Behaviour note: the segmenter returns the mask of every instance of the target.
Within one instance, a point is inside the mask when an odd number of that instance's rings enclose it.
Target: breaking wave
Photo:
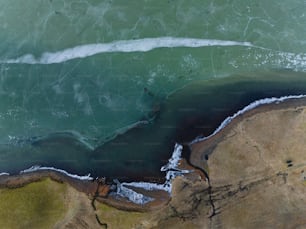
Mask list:
[[[179,162],[180,161],[183,147],[182,145],[176,143],[173,151],[172,156],[168,161],[168,164],[167,164],[161,168],[161,172],[162,171],[166,172],[166,180],[164,184],[151,183],[147,182],[134,182],[126,183],[128,182],[121,183],[117,180],[115,181],[117,185],[117,194],[123,197],[127,198],[131,201],[138,204],[146,204],[154,199],[141,194],[134,191],[128,187],[133,187],[142,188],[146,190],[163,190],[171,194],[172,186],[172,182],[175,177],[191,172],[192,171],[186,170],[182,170],[178,168]]]
[[[161,171],[166,172],[166,180],[164,184],[160,184],[147,182],[125,182],[121,183],[117,180],[115,180],[117,187],[117,194],[128,199],[132,202],[138,204],[145,204],[155,199],[151,198],[132,190],[133,187],[140,188],[147,190],[163,190],[171,194],[172,188],[172,182],[175,177],[183,175],[193,171],[179,169],[178,167],[182,152],[183,146],[176,143],[173,151],[172,155],[167,164],[161,167]],[[210,135],[206,137],[199,137],[194,140],[189,144],[192,144],[207,139],[213,136],[219,132],[225,127],[234,119],[238,116],[243,114],[261,105],[268,104],[276,103],[280,103],[290,99],[296,99],[305,98],[306,95],[292,95],[280,97],[274,97],[262,99],[256,101],[250,104],[237,112],[233,115],[225,119],[217,129]],[[55,171],[76,179],[85,180],[93,180],[90,174],[83,176],[68,173],[68,172],[62,169],[58,169],[53,167],[43,167],[36,165],[31,167],[20,172],[20,174],[43,170],[50,170]],[[7,175],[11,175],[3,171],[0,176]]]
[[[226,118],[220,125],[211,135],[204,137],[198,137],[191,142],[190,144],[205,140],[213,136],[219,132],[225,127],[234,119],[238,116],[243,114],[250,110],[251,110],[261,105],[267,104],[278,103],[283,102],[290,99],[294,99],[305,98],[306,96],[306,95],[288,95],[290,96],[276,97],[266,98],[255,101],[251,103],[247,106],[237,112],[233,115]]]
[[[17,58],[16,59],[0,60],[0,63],[13,63],[36,64],[50,64],[61,63],[70,60],[78,58],[83,58],[95,55],[100,53],[123,52],[147,52],[159,48],[191,47],[192,48],[210,46],[242,46],[253,47],[253,45],[249,42],[230,41],[224,40],[205,39],[187,38],[164,37],[160,37],[156,38],[148,38],[129,40],[121,40],[108,43],[88,44],[74,47],[55,52],[46,52],[41,55],[41,57],[37,58],[32,54],[27,54]]]
[[[95,179],[91,177],[90,174],[84,176],[74,175],[76,174],[71,174],[66,171],[62,169],[58,169],[53,167],[44,167],[37,165],[35,165],[31,167],[20,172],[20,174],[33,172],[41,170],[49,170],[58,172],[73,178],[81,180],[92,180]]]

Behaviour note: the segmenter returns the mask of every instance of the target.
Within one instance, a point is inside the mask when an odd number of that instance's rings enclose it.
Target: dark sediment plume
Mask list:
[[[155,167],[154,171],[158,171],[161,165],[165,163],[170,156],[175,142],[186,145],[191,141],[198,136],[209,136],[220,125],[225,118],[240,110],[255,100],[271,97],[277,97],[294,94],[306,94],[306,79],[304,74],[300,75],[293,73],[288,78],[286,74],[265,75],[256,77],[239,77],[221,81],[205,81],[190,85],[172,95],[165,101],[161,105],[161,111],[159,117],[155,120],[153,124],[134,129],[112,141],[100,147],[95,150],[95,156],[102,158],[106,158],[112,154],[116,158],[120,158],[122,170],[127,174],[133,174],[133,170],[138,169],[137,160],[148,166],[141,171],[143,180],[145,177],[145,171]],[[184,151],[184,157],[189,158],[188,153]]]
[[[172,153],[176,142],[187,146],[196,136],[208,136],[219,126],[224,119],[256,100],[271,97],[277,97],[288,95],[306,94],[306,74],[287,71],[269,73],[259,73],[254,76],[243,75],[220,80],[202,81],[193,83],[171,95],[156,107],[155,119],[147,124],[137,126],[98,147],[93,150],[88,150],[78,142],[67,139],[63,141],[63,136],[57,140],[54,136],[52,140],[44,139],[44,142],[37,142],[30,150],[35,153],[29,153],[27,159],[30,164],[35,161],[41,162],[40,165],[51,166],[64,169],[71,173],[80,174],[90,174],[94,177],[106,176],[110,179],[116,178],[122,181],[146,181],[163,182],[165,173],[160,172],[161,165],[166,164]],[[25,169],[21,156],[17,155],[24,153],[21,149],[8,165],[19,165],[13,169]],[[188,151],[183,151],[184,158],[189,159]],[[3,165],[4,171],[10,167]],[[152,95],[147,90],[147,97]]]

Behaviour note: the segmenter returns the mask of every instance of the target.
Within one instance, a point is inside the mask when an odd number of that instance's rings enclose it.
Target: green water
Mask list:
[[[290,0],[277,1],[251,0],[216,0],[212,1],[202,0],[155,0],[105,1],[85,0],[81,1],[57,0],[40,1],[36,0],[0,0],[0,141],[2,145],[3,171],[10,168],[14,162],[9,158],[14,158],[9,147],[19,147],[20,159],[18,168],[24,168],[43,159],[31,159],[24,163],[26,157],[36,153],[26,142],[33,137],[43,137],[55,133],[72,131],[94,149],[141,120],[153,120],[156,107],[166,103],[165,98],[175,91],[191,83],[201,80],[220,79],[230,81],[233,75],[240,74],[242,79],[251,72],[262,72],[274,69],[291,69],[295,71],[304,72],[306,68],[306,30],[305,21],[306,1]],[[117,41],[129,41],[137,39],[167,37],[182,38],[216,39],[225,41],[250,42],[255,47],[214,45],[194,48],[186,47],[159,48],[146,52],[138,51],[125,53],[113,51],[52,64],[9,63],[9,60],[15,60],[26,54],[31,54],[38,59],[46,52],[60,52],[68,48],[95,43],[107,43]],[[65,159],[74,158],[88,158],[89,147],[72,148],[68,145],[75,141],[70,139],[63,147],[67,147]],[[65,168],[74,168],[73,171],[85,171],[82,166],[66,163]],[[50,142],[47,150],[57,151]],[[152,166],[152,171],[161,165],[159,161]],[[44,162],[53,161],[45,153]],[[44,151],[37,150],[36,154],[44,156]],[[170,155],[171,151],[162,154]],[[161,161],[158,156],[154,160]],[[145,89],[149,90],[149,96]]]

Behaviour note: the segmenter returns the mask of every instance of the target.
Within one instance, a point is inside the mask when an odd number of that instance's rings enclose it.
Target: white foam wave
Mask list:
[[[125,185],[139,188],[142,188],[146,190],[152,191],[153,190],[165,190],[164,184],[160,184],[147,182],[131,182],[127,183],[125,182],[121,184]]]
[[[182,149],[183,149],[182,145],[176,143],[174,149],[172,156],[169,160],[167,165],[161,167],[161,171],[166,171],[166,180],[164,184],[160,184],[147,182],[134,182],[126,183],[128,182],[121,183],[116,180],[117,186],[117,194],[127,198],[131,201],[138,204],[145,204],[153,200],[153,199],[145,196],[134,191],[128,187],[133,187],[140,188],[151,191],[154,190],[163,190],[171,194],[172,186],[172,182],[175,177],[179,176],[192,171],[186,170],[182,170],[178,168],[179,162],[181,158]]]
[[[180,158],[181,160],[182,147],[183,149],[182,145],[178,144],[176,144],[172,155],[170,159],[168,160],[168,164],[165,165],[161,167],[161,171],[167,171],[171,169],[176,169],[178,165]]]
[[[118,180],[114,180],[117,185],[117,194],[123,197],[127,198],[132,202],[138,204],[145,204],[153,200],[153,198],[149,197],[146,196],[131,189],[124,186],[124,183],[120,183]]]
[[[178,168],[179,162],[181,158],[182,149],[183,149],[182,145],[175,144],[174,150],[172,156],[169,160],[168,165],[162,166],[161,171],[166,171],[166,180],[164,184],[151,183],[147,182],[131,182],[129,183],[125,182],[121,183],[117,180],[114,181],[117,185],[117,194],[128,199],[134,203],[139,204],[145,204],[155,199],[146,196],[131,189],[131,187],[142,188],[146,190],[163,190],[171,194],[172,186],[172,182],[175,177],[191,172],[188,170],[182,170]],[[58,172],[70,177],[77,179],[84,180],[94,180],[89,174],[85,176],[81,176],[73,174],[71,174],[66,171],[62,169],[58,169],[53,167],[45,167],[36,165],[19,172],[22,174],[27,173],[44,170],[49,170]],[[8,173],[0,173],[0,176],[5,175],[11,175]]]
[[[6,172],[2,172],[1,174],[0,172],[0,176],[4,176],[5,175],[9,176],[10,174]]]
[[[251,110],[261,105],[267,104],[278,103],[283,102],[290,99],[294,99],[305,98],[306,96],[306,95],[292,95],[280,97],[274,97],[261,99],[253,102],[247,106],[237,112],[233,115],[226,118],[220,125],[211,135],[204,137],[198,137],[191,142],[190,144],[193,144],[197,142],[205,140],[213,136],[219,132],[225,127],[234,119],[238,116],[243,114],[250,110]]]
[[[74,175],[76,174],[71,174],[66,171],[62,169],[58,169],[53,167],[44,167],[37,165],[35,165],[31,167],[20,172],[20,174],[32,172],[42,170],[49,170],[58,172],[73,178],[81,180],[93,180],[93,179],[90,175],[90,174],[84,176]]]
[[[27,54],[22,56],[15,59],[4,60],[0,61],[0,63],[13,63],[36,64],[48,64],[61,63],[70,60],[78,58],[83,58],[95,55],[100,53],[123,52],[147,52],[159,48],[164,48],[187,47],[193,48],[209,46],[242,46],[253,47],[253,45],[249,42],[230,41],[224,40],[204,39],[188,38],[166,37],[159,37],[155,38],[148,38],[129,40],[121,40],[108,43],[88,44],[74,47],[55,52],[44,52],[40,58],[36,58],[31,54]]]

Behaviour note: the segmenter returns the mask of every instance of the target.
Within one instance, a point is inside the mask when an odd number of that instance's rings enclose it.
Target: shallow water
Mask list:
[[[0,0],[0,132],[1,154],[0,171],[16,172],[36,164],[48,165],[63,168],[75,173],[127,177],[139,177],[139,172],[146,179],[160,175],[159,168],[170,157],[175,141],[190,141],[199,134],[209,134],[229,115],[256,99],[304,92],[304,82],[298,83],[290,79],[294,73],[283,69],[305,72],[306,30],[304,25],[306,4],[303,0],[263,1],[240,0],[234,1],[181,0],[175,1],[149,0],[140,2],[132,0],[127,5],[125,1],[91,1],[53,0],[39,2],[32,0],[24,1],[18,0],[10,1]],[[151,123],[112,140],[115,136],[126,131],[140,121]],[[250,77],[251,72],[255,77],[264,75],[260,83],[245,83],[245,79]],[[194,86],[189,86],[172,96],[173,92],[194,82]],[[279,80],[277,74],[287,75],[288,80]]]

